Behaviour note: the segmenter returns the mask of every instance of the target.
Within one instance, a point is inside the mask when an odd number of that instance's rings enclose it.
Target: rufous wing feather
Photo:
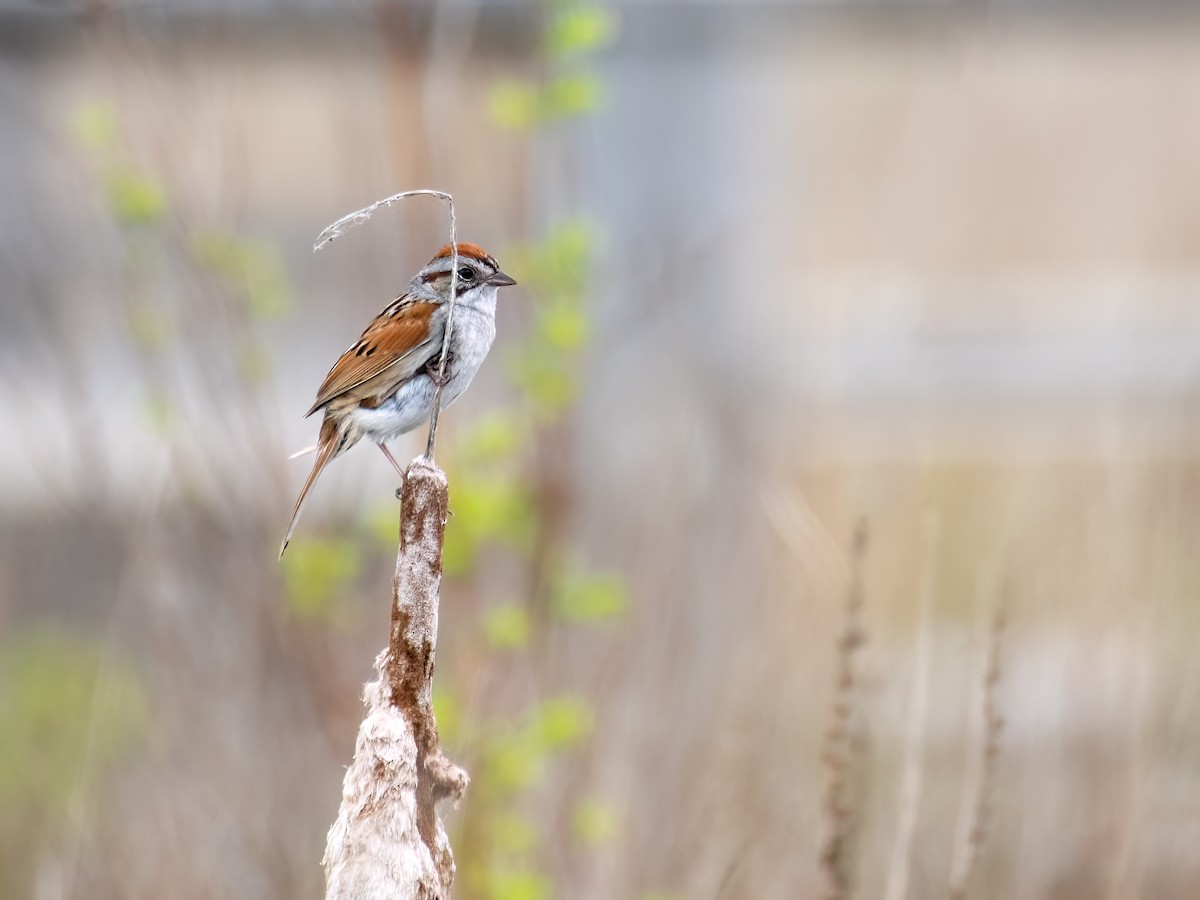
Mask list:
[[[299,495],[289,522],[286,534],[281,546],[279,556],[281,560],[287,548],[296,526],[303,506],[310,491],[325,467],[337,454],[342,442],[341,435],[334,421],[327,419],[322,424],[313,467]]]
[[[306,415],[310,415],[335,399],[375,379],[388,382],[382,393],[389,393],[418,370],[441,345],[443,313],[440,304],[403,298],[372,322],[355,344],[345,351],[329,372],[319,389],[316,400]]]

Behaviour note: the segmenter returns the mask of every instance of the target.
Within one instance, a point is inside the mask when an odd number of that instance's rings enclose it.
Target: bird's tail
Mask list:
[[[343,438],[333,420],[326,419],[322,425],[316,450],[316,458],[312,469],[297,499],[279,554],[280,560],[287,548],[296,526],[303,506],[310,491],[325,467],[338,453],[343,445]]]

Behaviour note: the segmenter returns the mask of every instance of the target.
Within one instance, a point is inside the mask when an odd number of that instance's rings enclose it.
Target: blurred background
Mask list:
[[[502,297],[497,344],[470,393],[443,418],[438,454],[452,481],[436,687],[443,746],[474,778],[464,803],[446,814],[459,866],[458,898],[1192,898],[1200,874],[1200,21],[1185,8],[1134,3],[353,2],[5,0],[0,12],[0,898],[320,898],[321,856],[362,710],[359,693],[386,638],[396,532],[395,475],[375,451],[353,451],[326,472],[283,564],[276,550],[309,461],[286,458],[314,441],[318,423],[301,418],[330,364],[446,239],[445,211],[433,200],[406,201],[313,255],[314,237],[335,218],[398,190],[435,186],[456,195],[460,238],[484,244],[521,283]],[[392,448],[402,461],[424,448],[417,432]]]

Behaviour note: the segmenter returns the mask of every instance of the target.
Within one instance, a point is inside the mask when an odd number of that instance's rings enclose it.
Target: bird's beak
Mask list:
[[[491,277],[487,279],[487,284],[497,286],[508,286],[518,284],[513,278],[501,271],[496,271]]]

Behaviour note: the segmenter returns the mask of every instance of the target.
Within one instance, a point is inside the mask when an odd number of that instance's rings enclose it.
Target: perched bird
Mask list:
[[[385,443],[427,422],[432,413],[451,293],[452,247],[447,245],[411,280],[407,292],[382,311],[367,327],[360,338],[343,353],[326,376],[307,415],[324,410],[314,465],[297,499],[280,552],[281,558],[293,533],[306,498],[327,464],[365,437],[376,443],[400,476],[404,474]],[[450,405],[465,391],[487,354],[496,335],[495,317],[498,288],[517,283],[500,269],[494,258],[475,244],[459,242],[457,296],[444,374],[442,407]]]

